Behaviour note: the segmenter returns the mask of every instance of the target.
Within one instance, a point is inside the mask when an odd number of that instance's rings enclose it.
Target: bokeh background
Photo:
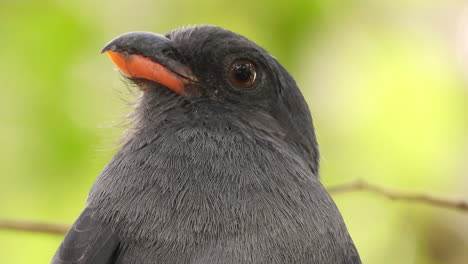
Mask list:
[[[98,52],[106,42],[122,33],[137,30],[163,32],[186,25],[213,24],[225,27],[248,37],[267,49],[295,76],[309,103],[314,118],[322,154],[321,178],[326,186],[362,179],[385,186],[417,192],[427,192],[437,196],[468,199],[468,2],[464,0],[313,0],[297,1],[139,0],[67,1],[0,0],[0,216],[5,217],[71,224],[82,209],[87,193],[95,178],[115,152],[124,127],[121,120],[132,109],[129,104],[135,96],[121,80],[108,58]],[[457,211],[388,200],[371,194],[356,192],[334,196],[364,263],[468,264],[468,214]],[[0,264],[48,263],[61,240],[61,236],[0,230]]]

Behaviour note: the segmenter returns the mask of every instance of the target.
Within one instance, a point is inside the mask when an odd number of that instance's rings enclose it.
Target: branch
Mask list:
[[[391,200],[400,200],[412,202],[416,202],[438,207],[447,208],[468,213],[468,201],[447,199],[432,196],[428,194],[407,193],[378,186],[361,180],[355,181],[338,185],[327,188],[330,194],[338,194],[361,191],[370,192],[387,198]],[[69,226],[49,223],[42,223],[31,221],[27,221],[0,219],[0,230],[10,230],[30,232],[45,233],[50,234],[63,235],[67,233]]]
[[[338,185],[331,187],[327,188],[330,194],[337,194],[360,191],[364,191],[373,193],[379,195],[383,196],[391,200],[403,200],[405,201],[422,203],[438,207],[442,207],[465,212],[468,212],[468,201],[460,200],[456,200],[431,196],[432,195],[427,194],[423,194],[403,192],[389,189],[372,184],[366,182],[361,180],[356,180],[356,181]]]
[[[0,230],[10,230],[30,232],[43,233],[60,235],[64,235],[68,232],[69,226],[65,225],[46,223],[42,223],[33,221],[25,220],[16,220],[0,219]]]

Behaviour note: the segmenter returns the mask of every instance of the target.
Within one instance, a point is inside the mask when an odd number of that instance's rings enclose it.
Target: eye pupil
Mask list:
[[[232,83],[237,86],[246,88],[252,86],[256,78],[256,70],[254,64],[246,60],[235,60],[231,65],[229,69],[229,76]]]
[[[249,64],[236,64],[233,69],[234,71],[233,73],[238,81],[244,82],[249,80],[250,79],[252,74],[251,67],[253,65]]]

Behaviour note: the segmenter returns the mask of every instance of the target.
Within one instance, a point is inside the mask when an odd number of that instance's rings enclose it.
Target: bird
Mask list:
[[[136,86],[140,94],[132,116],[132,124],[119,150],[96,179],[89,192],[85,207],[66,235],[52,259],[51,264],[147,264],[151,263],[180,264],[232,264],[236,263],[255,264],[301,263],[316,264],[361,264],[358,252],[336,205],[320,181],[318,145],[309,108],[292,75],[266,50],[245,37],[218,26],[201,25],[174,29],[163,35],[147,32],[132,32],[121,35],[109,42],[101,52],[107,54],[123,76]]]

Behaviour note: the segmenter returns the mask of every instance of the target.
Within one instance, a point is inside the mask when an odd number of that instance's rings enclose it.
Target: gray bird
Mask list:
[[[265,50],[243,36],[215,26],[200,26],[175,30],[163,35],[146,32],[127,33],[113,40],[103,49],[123,74],[138,86],[142,92],[134,114],[132,129],[121,148],[101,173],[92,187],[84,210],[69,231],[52,260],[53,264],[77,263],[130,264],[212,264],[254,264],[304,263],[313,264],[357,264],[361,261],[343,220],[335,204],[318,179],[319,154],[309,109],[292,76]]]

